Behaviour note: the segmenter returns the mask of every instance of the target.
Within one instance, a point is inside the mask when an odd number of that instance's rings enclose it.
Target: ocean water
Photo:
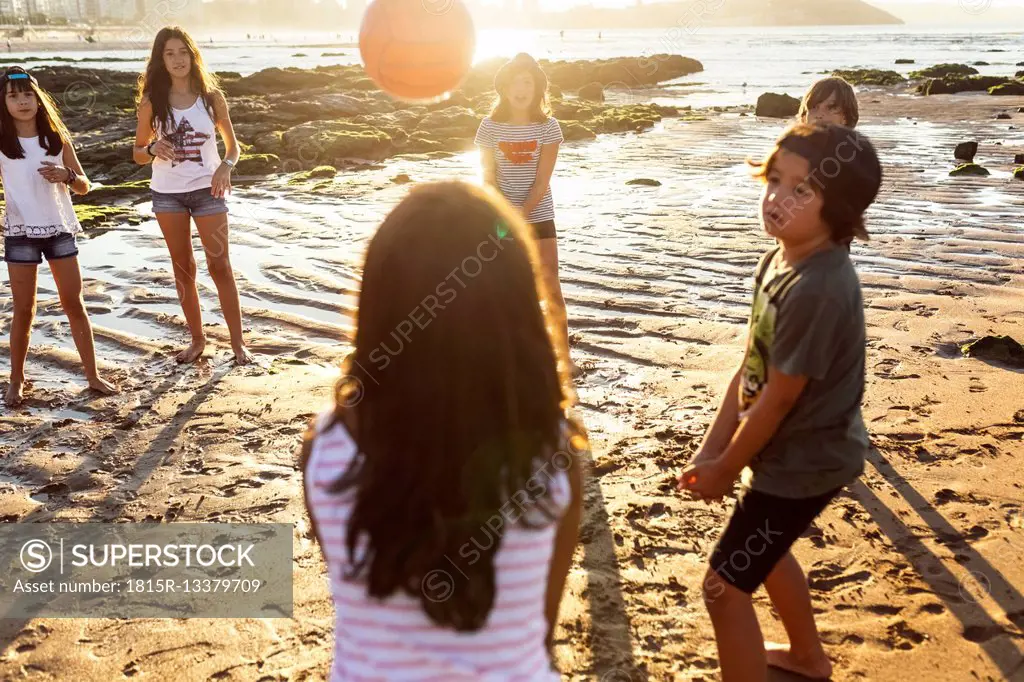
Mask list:
[[[563,144],[552,184],[558,218],[561,283],[569,306],[571,331],[579,336],[576,360],[596,363],[596,376],[616,381],[632,373],[618,349],[623,329],[673,335],[673,317],[744,322],[749,296],[746,277],[766,243],[757,218],[758,187],[743,160],[766,152],[786,122],[728,113],[694,121],[669,118],[643,134],[625,133]],[[854,256],[872,294],[882,295],[908,274],[938,287],[949,281],[998,286],[1018,272],[1024,242],[1019,219],[1024,207],[1020,184],[1009,180],[1010,151],[1021,145],[1020,123],[993,120],[986,95],[958,97],[955,116],[935,97],[936,111],[925,108],[923,98],[902,97],[886,104],[893,116],[866,116],[860,127],[877,145],[886,167],[885,188],[871,214],[872,243],[854,248]],[[391,180],[404,173],[417,182],[454,178],[479,181],[479,155],[469,151],[438,159],[402,158],[338,174],[327,192],[296,191],[285,176],[269,176],[235,189],[231,197],[231,255],[251,343],[263,355],[332,352],[348,343],[364,248],[380,221],[409,188]],[[1012,74],[1024,57],[1024,41],[1012,32],[910,31],[901,27],[786,30],[605,31],[539,32],[481,32],[478,60],[527,50],[544,59],[580,59],[618,56],[636,59],[638,69],[659,68],[655,53],[678,53],[702,60],[706,71],[643,92],[614,91],[616,99],[653,99],[695,106],[750,104],[766,89],[801,95],[820,72],[842,67],[873,67],[906,70],[945,61],[988,61],[982,73]],[[186,341],[166,248],[147,200],[139,204],[144,223],[82,238],[80,256],[100,357],[122,368],[144,363],[157,375],[171,371],[173,350]],[[251,73],[270,66],[311,66],[359,61],[351,36],[290,36],[278,43],[247,41],[241,36],[204,43],[204,56],[214,69]],[[63,360],[74,348],[47,268],[39,269],[39,306],[30,370],[39,387],[63,407],[84,386],[76,365]],[[979,159],[994,171],[989,178],[948,178],[952,148],[968,134],[984,144]],[[199,242],[194,240],[204,318],[224,349],[223,321]],[[61,56],[123,56],[125,62],[81,66],[141,70],[145,50],[118,52],[64,52]],[[11,317],[6,270],[0,267],[0,336],[6,335]],[[660,181],[656,188],[625,184],[638,176]],[[894,66],[896,58],[916,59],[915,66]],[[0,350],[0,377],[7,359]]]
[[[614,93],[622,97],[637,99],[653,97],[662,102],[702,106],[752,103],[765,90],[784,91],[798,97],[819,74],[839,68],[885,68],[903,73],[940,62],[989,62],[989,66],[977,66],[982,75],[1012,75],[1024,59],[1024,32],[996,28],[966,31],[956,28],[911,29],[904,26],[737,29],[703,27],[689,17],[680,17],[679,25],[662,29],[626,30],[567,30],[562,37],[558,31],[504,30],[483,30],[478,33],[476,60],[509,56],[525,50],[540,59],[565,60],[635,56],[638,70],[646,73],[658,68],[657,53],[681,54],[702,61],[705,71],[663,84],[657,91]],[[339,33],[268,35],[265,40],[247,40],[244,34],[199,38],[205,59],[213,69],[248,74],[270,67],[312,68],[321,65],[360,63],[355,31]],[[14,62],[25,56],[94,57],[124,58],[117,62],[81,64],[82,68],[141,70],[151,46],[141,43],[137,49],[88,52],[72,51],[13,53],[8,59]],[[897,58],[915,59],[915,65],[895,65]]]

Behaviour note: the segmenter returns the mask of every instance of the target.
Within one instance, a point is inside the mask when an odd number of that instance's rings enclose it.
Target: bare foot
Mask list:
[[[206,342],[205,338],[198,340],[193,340],[191,345],[179,353],[176,357],[176,362],[183,364],[188,364],[193,362],[201,356],[205,350]]]
[[[88,378],[88,386],[104,395],[112,395],[119,392],[120,388],[116,385],[98,376]]]
[[[23,381],[17,381],[12,380],[9,385],[4,401],[8,407],[16,407],[23,401]]]
[[[822,653],[820,657],[798,658],[790,650],[790,645],[766,642],[765,647],[766,658],[769,666],[782,669],[814,680],[827,680],[831,677],[832,665],[828,658]]]
[[[234,349],[235,355],[235,360],[238,365],[247,365],[255,362],[255,357],[246,346],[243,345]]]

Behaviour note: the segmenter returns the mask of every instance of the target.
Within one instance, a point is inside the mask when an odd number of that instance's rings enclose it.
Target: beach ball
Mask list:
[[[409,100],[427,100],[440,98],[458,86],[470,69],[475,48],[475,33],[470,13],[461,0],[374,0],[366,9],[361,25],[359,43],[362,60],[368,75],[382,89],[394,97]]]

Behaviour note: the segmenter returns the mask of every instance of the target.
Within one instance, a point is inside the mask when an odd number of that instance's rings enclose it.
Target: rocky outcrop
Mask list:
[[[504,61],[491,59],[475,65],[459,88],[442,101],[422,104],[394,100],[368,79],[361,65],[324,66],[313,69],[271,68],[243,77],[233,72],[218,72],[221,86],[228,98],[234,127],[243,151],[236,173],[241,176],[303,171],[319,166],[378,161],[395,155],[455,152],[470,148],[480,121],[494,104],[493,78]],[[90,178],[106,184],[107,199],[129,195],[132,182],[147,180],[151,168],[133,163],[136,73],[58,66],[35,69],[42,85],[54,95],[79,147],[79,156]],[[677,55],[659,55],[586,61],[541,61],[549,79],[549,94],[554,115],[560,119],[566,140],[590,140],[600,133],[647,130],[667,116],[678,116],[676,108],[642,104],[617,104],[622,98],[604,104],[604,91],[626,93],[703,70],[701,62]],[[563,99],[563,91],[577,93],[574,99]]]
[[[989,91],[993,88],[1005,85],[1014,82],[1006,78],[995,76],[967,76],[963,77],[953,77],[929,79],[918,87],[918,93],[926,95],[952,94],[971,91]]]
[[[786,94],[768,93],[764,93],[758,98],[754,115],[773,118],[790,118],[796,116],[799,111],[800,100]]]
[[[989,176],[990,172],[982,166],[972,162],[973,163],[965,163],[958,166],[949,172],[949,176],[955,177],[960,176]]]
[[[604,102],[605,98],[603,86],[599,83],[594,82],[579,89],[577,96],[579,99],[584,100],[598,102]]]
[[[76,203],[97,205],[98,204],[110,204],[123,203],[135,201],[150,195],[149,179],[144,179],[108,185],[100,183],[95,183],[87,194],[76,197]]]
[[[978,143],[974,141],[969,141],[957,144],[954,151],[954,159],[961,160],[967,162],[973,162],[978,150]]]
[[[566,141],[587,140],[596,139],[596,134],[594,131],[582,124],[575,121],[563,121],[561,124],[564,137]]]
[[[1024,346],[1011,337],[1005,335],[1001,336],[986,336],[968,344],[964,344],[961,348],[961,353],[966,357],[979,358],[985,360],[1006,364],[1013,367],[1024,367]]]
[[[989,94],[996,96],[1024,96],[1024,82],[1018,81],[1012,81],[990,87],[988,89]]]
[[[388,156],[392,146],[392,138],[386,133],[372,126],[344,121],[316,121],[292,127],[282,133],[283,153],[285,157],[284,170],[290,172],[348,159],[361,160],[380,160]]]
[[[977,69],[964,64],[948,63],[943,63],[924,69],[910,72],[909,76],[913,79],[928,78],[942,78],[956,76],[965,76],[976,75],[979,73]]]
[[[281,170],[281,160],[276,154],[270,153],[263,154],[246,154],[240,157],[235,169],[235,174],[239,176],[254,175],[267,175]]]
[[[871,69],[851,69],[847,70],[837,70],[832,72],[833,76],[841,77],[853,85],[870,85],[887,86],[896,85],[904,82],[906,78],[897,72],[889,70]]]

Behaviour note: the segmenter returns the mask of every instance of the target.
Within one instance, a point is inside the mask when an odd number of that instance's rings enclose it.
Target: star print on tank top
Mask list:
[[[204,165],[201,151],[204,143],[211,138],[209,134],[196,131],[188,120],[181,120],[174,131],[166,137],[175,149],[175,159],[172,163],[172,167],[188,161],[192,161]]]
[[[165,131],[162,123],[158,128],[158,138],[170,143],[174,151],[174,160],[153,159],[151,189],[161,193],[181,193],[211,188],[214,174],[222,162],[217,147],[216,127],[212,114],[202,97],[197,97],[195,103],[187,109],[172,108],[170,120]]]

